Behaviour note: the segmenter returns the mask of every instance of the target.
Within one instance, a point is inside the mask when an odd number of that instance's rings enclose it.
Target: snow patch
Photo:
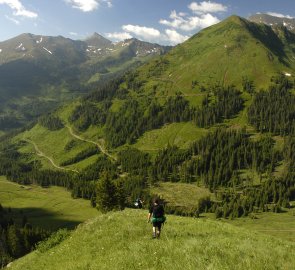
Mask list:
[[[123,42],[121,46],[123,47],[131,45],[130,44],[130,42]]]
[[[283,22],[283,25],[285,26],[289,25],[285,22]]]
[[[43,39],[43,37],[41,37],[39,41],[38,39],[36,42],[38,44],[42,43]]]
[[[47,48],[43,47],[44,51],[45,50],[52,55],[53,53],[49,50]]]
[[[24,46],[23,45],[22,43],[21,43],[20,42],[19,46],[18,46],[14,49],[19,49]]]

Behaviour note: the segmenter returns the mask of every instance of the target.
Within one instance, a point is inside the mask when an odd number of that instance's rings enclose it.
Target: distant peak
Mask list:
[[[85,41],[88,45],[97,47],[102,48],[102,47],[106,47],[111,44],[112,44],[112,42],[96,32],[89,37],[85,39]]]
[[[96,32],[95,31],[92,35],[86,38],[86,42],[88,40],[94,39],[98,39],[107,40],[106,38]]]

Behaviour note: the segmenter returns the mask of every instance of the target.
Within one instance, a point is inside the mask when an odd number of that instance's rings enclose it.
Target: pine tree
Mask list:
[[[102,212],[107,212],[113,210],[117,205],[117,192],[115,184],[113,182],[110,177],[108,173],[103,173],[103,174],[97,185],[96,190],[96,208]]]

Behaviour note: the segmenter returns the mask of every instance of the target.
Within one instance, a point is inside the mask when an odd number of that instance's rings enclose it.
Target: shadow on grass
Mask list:
[[[40,208],[5,208],[5,215],[6,219],[12,218],[17,224],[21,225],[25,216],[27,222],[31,224],[35,228],[37,227],[51,231],[55,231],[62,228],[73,229],[78,226],[81,222],[76,220],[72,220],[69,218],[63,218],[61,213],[55,212]]]

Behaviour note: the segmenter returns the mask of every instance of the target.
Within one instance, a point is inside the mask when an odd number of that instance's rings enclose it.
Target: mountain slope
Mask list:
[[[168,216],[168,222],[164,227],[161,240],[151,240],[151,225],[146,223],[146,212],[138,210],[124,210],[126,211],[103,215],[82,225],[66,240],[59,245],[44,252],[36,251],[12,263],[8,269],[26,269],[30,270],[39,269],[148,269],[258,269],[293,269],[295,261],[294,243],[286,242],[267,236],[238,228],[230,225],[208,220]]]
[[[254,14],[256,15],[251,15],[249,18],[249,20],[257,23],[262,23],[273,27],[282,26],[286,27],[289,31],[291,31],[295,33],[295,20],[294,18],[278,17],[267,14]]]
[[[144,79],[149,78],[149,85],[160,84],[159,81],[170,83],[167,90],[181,91],[185,93],[197,92],[195,88],[192,92],[192,81],[196,79],[198,86],[219,84],[226,85],[233,84],[240,88],[242,84],[242,78],[247,77],[255,82],[256,88],[264,87],[269,84],[270,78],[278,73],[292,73],[294,69],[293,53],[289,53],[295,45],[293,34],[289,33],[291,38],[287,40],[283,40],[268,26],[255,24],[236,16],[233,16],[218,24],[210,27],[197,34],[184,43],[179,45],[160,60],[156,60],[152,61],[147,65],[141,68],[140,76]]]
[[[213,100],[211,88],[217,84],[229,85],[234,84],[242,91],[242,82],[244,78],[252,79],[256,89],[265,88],[271,83],[271,77],[281,73],[293,74],[292,50],[295,45],[294,34],[287,32],[287,38],[283,39],[268,26],[255,24],[237,16],[233,16],[214,26],[207,28],[184,43],[174,48],[165,55],[161,55],[123,78],[119,85],[114,84],[102,89],[75,104],[71,104],[60,109],[55,113],[65,124],[74,127],[82,137],[95,141],[105,140],[110,148],[130,144],[144,151],[155,153],[160,149],[166,146],[168,142],[186,148],[194,141],[207,133],[206,126],[195,125],[194,119],[172,120],[148,128],[144,118],[153,110],[157,113],[158,108],[151,109],[150,104],[154,103],[163,106],[171,98],[176,100],[176,93],[193,107],[200,107],[209,94],[209,100]],[[251,94],[244,92],[241,97],[245,104],[232,116],[225,117],[228,126],[234,125],[239,126],[248,125],[246,109],[251,103]],[[121,48],[120,55],[136,53],[139,47],[135,39],[116,44]],[[108,107],[104,112],[92,110],[91,115],[104,115],[105,120],[98,124],[90,120],[91,116],[83,113],[90,105],[94,108]],[[122,137],[118,135],[121,131],[126,131],[126,123],[134,126],[127,136],[119,142],[112,145],[110,141],[112,127],[115,126],[113,136]],[[37,144],[42,142],[42,136],[34,135],[34,129],[29,134],[35,139]],[[142,51],[151,50],[151,44],[140,43]],[[135,113],[133,121],[120,116]],[[57,149],[57,145],[54,145],[58,156],[62,156],[63,148]],[[169,117],[174,113],[176,106],[166,112]],[[54,138],[56,132],[48,132],[48,137]],[[79,131],[80,123],[86,123],[85,127]],[[73,113],[81,116],[75,119],[72,117]],[[108,62],[109,57],[104,57],[102,61]],[[43,149],[45,153],[51,151],[50,144],[47,151]],[[156,119],[154,115],[151,119]],[[103,91],[107,92],[106,96]]]
[[[96,33],[85,41],[73,40],[59,36],[57,37],[51,37],[29,34],[23,34],[9,40],[0,43],[0,90],[1,98],[0,102],[1,106],[0,115],[0,130],[3,130],[16,127],[29,120],[35,119],[41,114],[58,106],[61,102],[69,100],[82,95],[93,89],[93,85],[103,81],[109,80],[118,74],[139,65],[152,57],[166,52],[170,48],[135,40],[128,40],[119,44],[115,44]]]

